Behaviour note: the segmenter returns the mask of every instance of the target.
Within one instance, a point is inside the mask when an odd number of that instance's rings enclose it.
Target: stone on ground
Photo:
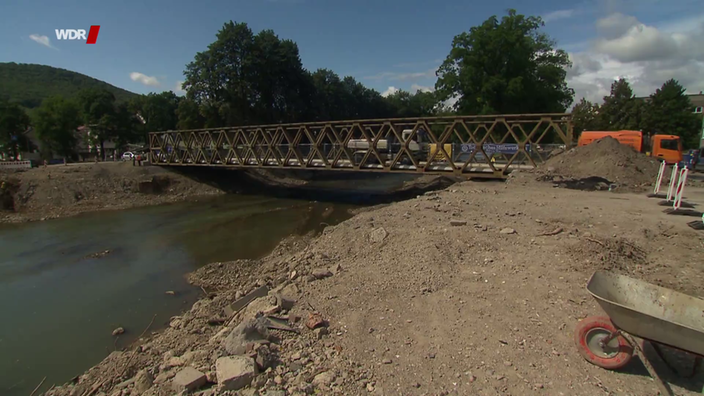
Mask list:
[[[216,364],[216,370],[218,381],[218,387],[222,390],[238,390],[250,384],[256,375],[257,371],[255,362],[252,358],[245,356],[229,356],[217,359]]]
[[[192,367],[186,367],[176,374],[173,380],[172,385],[173,389],[177,392],[188,391],[192,391],[201,387],[206,384],[207,380],[205,374],[199,371]]]

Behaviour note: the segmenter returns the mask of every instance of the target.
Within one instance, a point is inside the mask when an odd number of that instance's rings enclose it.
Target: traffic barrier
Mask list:
[[[681,171],[673,204],[673,210],[675,211],[679,210],[682,204],[682,198],[684,189],[686,182],[689,168],[685,167]]]
[[[678,174],[678,164],[673,165],[672,175],[671,173],[670,183],[666,200],[668,202],[672,201],[674,192],[675,192],[675,186],[677,182]]]
[[[32,162],[30,161],[0,161],[0,169],[28,169],[32,167]]]
[[[660,165],[654,189],[652,196],[657,196],[660,191],[660,189],[663,177],[665,172],[666,166],[666,162],[662,161]]]

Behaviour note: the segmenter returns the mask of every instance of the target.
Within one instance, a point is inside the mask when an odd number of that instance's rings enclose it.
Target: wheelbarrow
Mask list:
[[[574,338],[580,353],[587,361],[603,368],[612,370],[624,367],[631,359],[634,353],[639,357],[663,395],[673,395],[672,391],[660,378],[643,352],[644,343],[650,343],[666,364],[667,363],[659,348],[658,343],[690,354],[695,356],[693,375],[697,370],[704,352],[704,300],[628,277],[598,270],[592,276],[587,285],[587,290],[596,300],[608,316],[594,316],[583,319],[575,329]]]

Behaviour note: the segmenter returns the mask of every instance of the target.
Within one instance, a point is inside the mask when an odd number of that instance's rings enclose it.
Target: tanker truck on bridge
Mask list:
[[[403,146],[404,142],[409,141],[408,150],[416,161],[425,161],[430,146],[426,132],[422,129],[418,130],[413,139],[409,140],[413,131],[412,129],[404,129],[401,136],[402,140],[401,143],[392,132],[388,138],[383,138],[378,140],[375,146],[378,153],[382,161],[393,161],[394,157],[400,152]],[[347,148],[353,150],[353,158],[355,163],[360,163],[364,157],[370,150],[374,143],[364,139],[350,139],[347,144]],[[368,157],[367,163],[379,162],[373,152]],[[406,157],[401,160],[401,163],[406,165],[411,164],[411,160]]]

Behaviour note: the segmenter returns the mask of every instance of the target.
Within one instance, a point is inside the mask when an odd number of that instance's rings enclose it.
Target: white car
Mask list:
[[[123,161],[127,161],[132,160],[134,156],[136,155],[131,152],[127,152],[123,153],[121,158]]]

